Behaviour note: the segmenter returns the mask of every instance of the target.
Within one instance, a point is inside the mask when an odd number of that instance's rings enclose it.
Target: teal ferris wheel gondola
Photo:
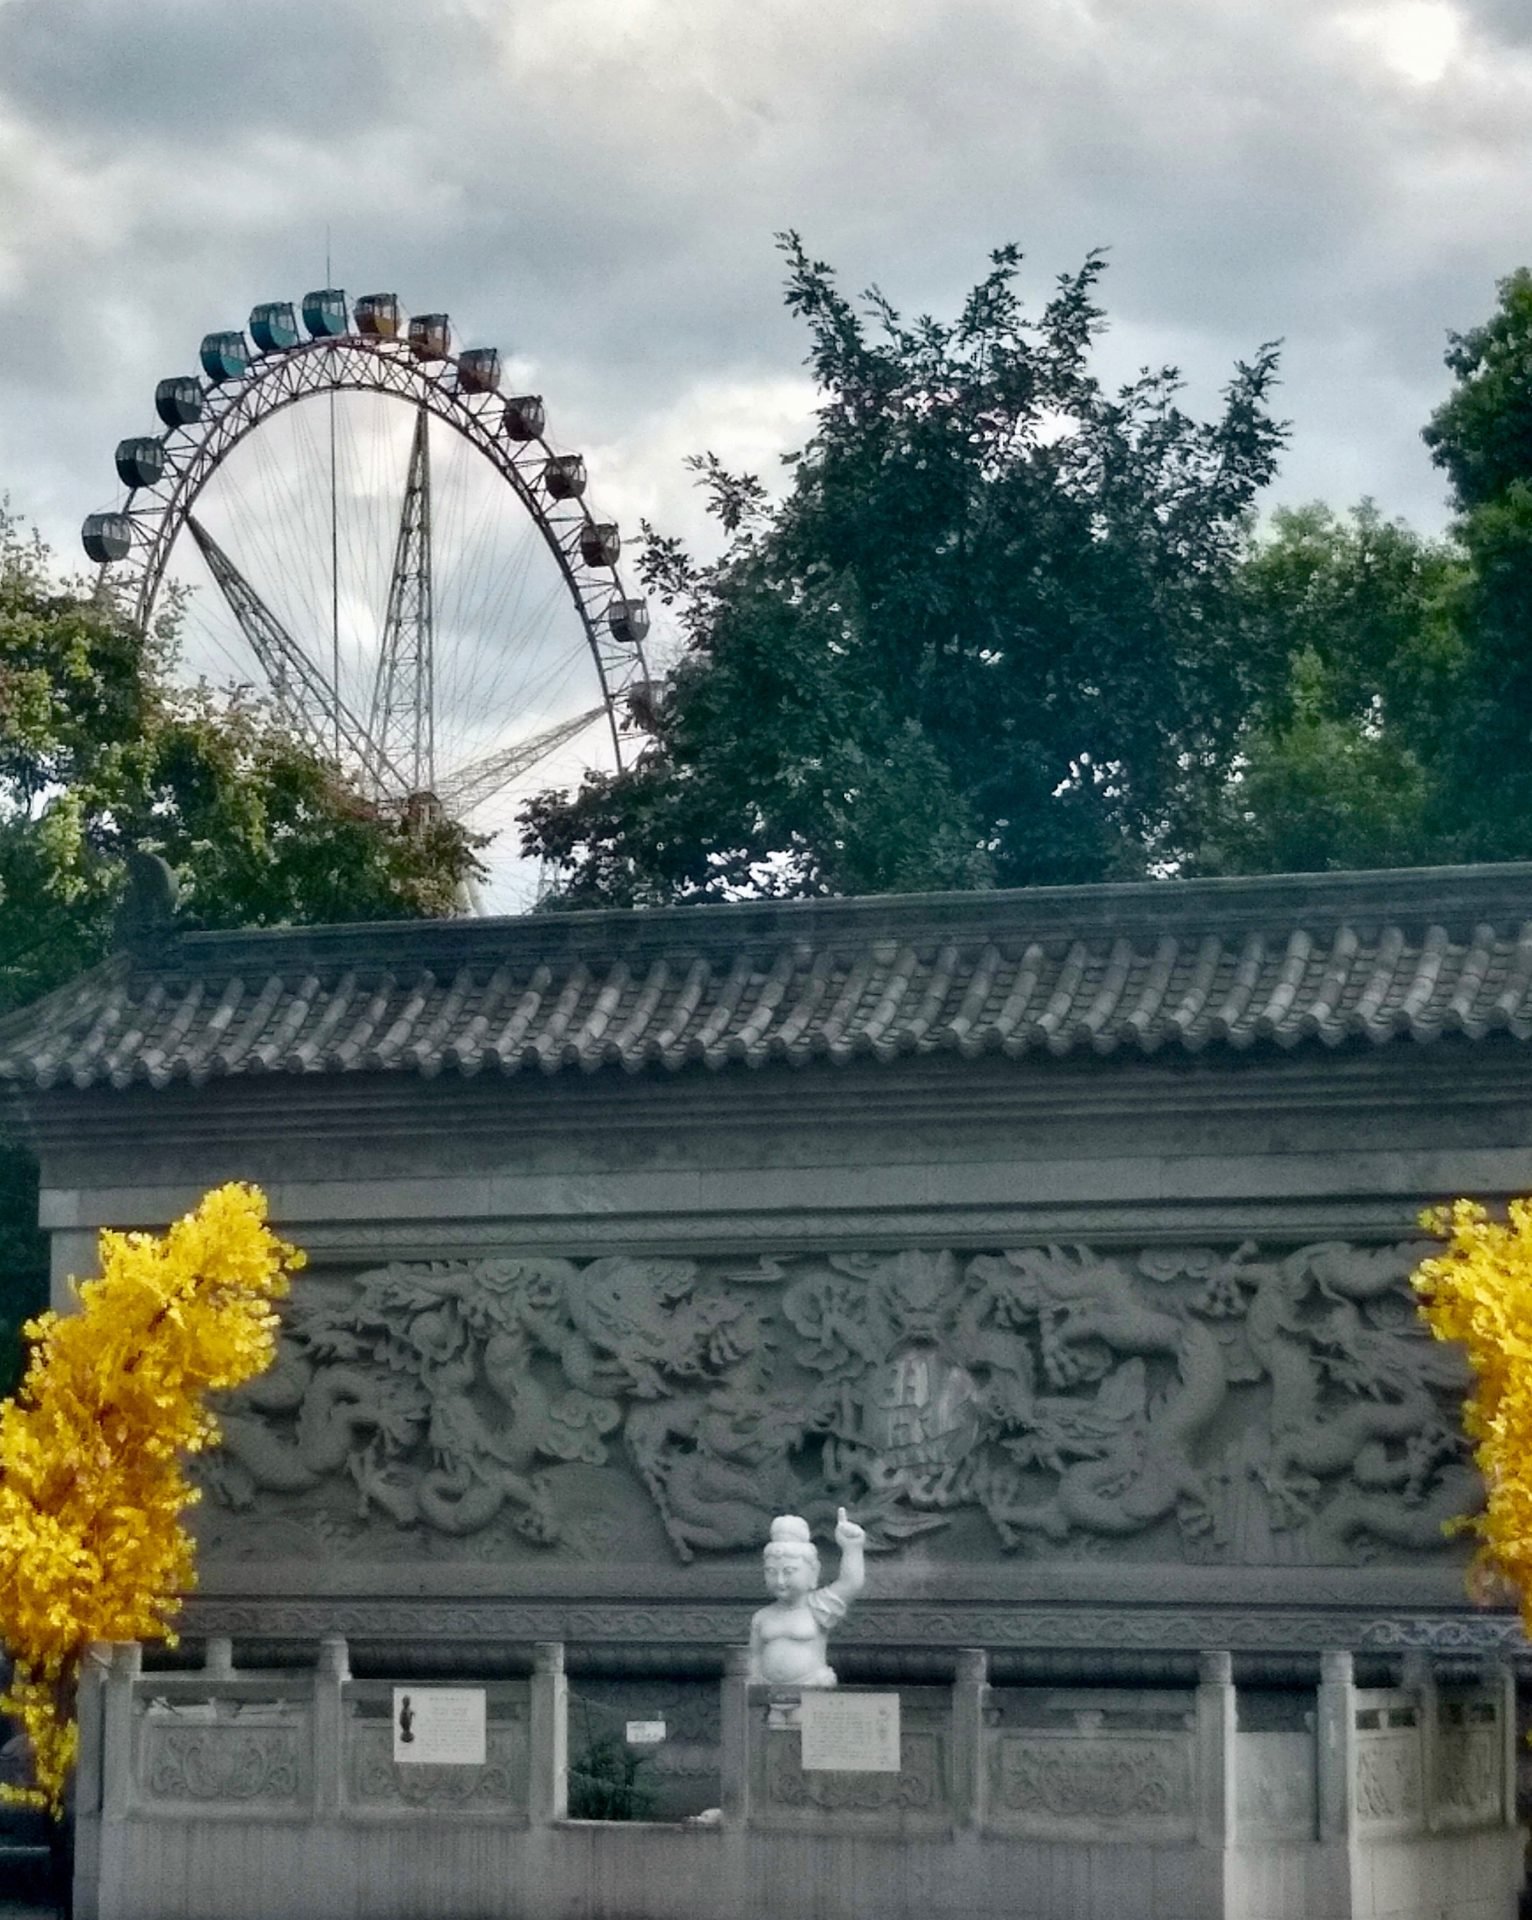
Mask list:
[[[201,383],[192,374],[161,379],[156,388],[155,403],[156,412],[167,427],[175,428],[193,425],[202,419],[204,401]]]
[[[199,357],[207,378],[216,385],[241,380],[249,370],[250,354],[244,334],[239,331],[221,331],[207,334],[202,340]]]
[[[607,626],[614,639],[626,646],[635,647],[640,646],[649,631],[650,619],[647,604],[641,599],[617,597],[609,605],[607,611]]]
[[[292,302],[265,302],[252,309],[249,320],[250,335],[262,353],[281,351],[297,345],[301,337],[297,316]]]
[[[301,305],[303,323],[312,339],[340,338],[348,332],[348,312],[346,295],[342,289],[326,288],[309,291],[303,297]]]
[[[89,558],[99,564],[106,565],[122,561],[132,547],[133,523],[126,515],[118,512],[97,512],[87,516],[82,527],[82,543]]]
[[[160,440],[148,436],[123,439],[116,448],[114,462],[119,478],[125,486],[133,489],[155,487],[163,477],[166,466],[165,448]]]

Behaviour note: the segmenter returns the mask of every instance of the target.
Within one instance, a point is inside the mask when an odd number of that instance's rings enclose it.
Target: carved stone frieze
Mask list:
[[[483,1766],[396,1764],[393,1759],[392,1723],[388,1720],[352,1721],[348,1724],[346,1746],[347,1789],[352,1804],[362,1807],[399,1807],[464,1810],[524,1811],[526,1807],[528,1772],[526,1724],[490,1725],[486,1732],[486,1762]]]
[[[1303,1731],[1241,1731],[1236,1738],[1236,1831],[1243,1837],[1309,1839],[1316,1833],[1317,1803],[1316,1748],[1312,1729]]]
[[[1009,1828],[1053,1830],[1082,1823],[1099,1831],[1187,1829],[1192,1819],[1192,1748],[1190,1736],[1119,1733],[1094,1737],[1033,1732],[999,1732],[991,1742],[991,1810],[996,1822]]]
[[[983,1646],[1030,1649],[1204,1650],[1215,1647],[1247,1652],[1307,1652],[1330,1647],[1391,1652],[1418,1650],[1477,1656],[1527,1654],[1519,1622],[1508,1616],[1394,1619],[1339,1609],[1305,1611],[1197,1608],[1008,1607],[908,1605],[859,1613],[855,1642],[889,1646]],[[219,1598],[194,1595],[187,1604],[183,1623],[187,1634],[311,1638],[331,1633],[416,1643],[426,1638],[503,1645],[550,1640],[610,1642],[637,1647],[680,1644],[718,1647],[746,1639],[750,1604],[709,1606],[340,1599]]]
[[[1459,1703],[1443,1702],[1437,1731],[1433,1791],[1433,1810],[1443,1824],[1459,1826],[1496,1822],[1500,1814],[1503,1740],[1495,1703],[1484,1700]]]
[[[765,1776],[767,1800],[772,1807],[839,1814],[932,1815],[944,1811],[945,1744],[936,1732],[905,1728],[901,1736],[901,1765],[898,1773],[845,1773],[804,1771],[799,1762],[800,1738],[796,1730],[768,1735]]]
[[[210,1724],[177,1725],[151,1719],[145,1728],[139,1775],[144,1795],[155,1801],[294,1803],[299,1797],[308,1731],[306,1720],[270,1725]]]
[[[1073,1244],[994,1251],[694,1259],[513,1257],[377,1268],[354,1276],[305,1279],[291,1305],[277,1366],[229,1407],[222,1448],[207,1459],[204,1549],[213,1561],[278,1552],[335,1559],[517,1559],[586,1564],[752,1554],[775,1511],[802,1511],[821,1532],[845,1504],[887,1553],[922,1535],[922,1557],[970,1563],[1009,1556],[1239,1566],[1325,1566],[1453,1553],[1442,1523],[1477,1504],[1478,1486],[1458,1432],[1461,1364],[1418,1326],[1406,1282],[1422,1248],[1321,1242],[1290,1248],[1199,1246],[1104,1252]]]
[[[1358,1735],[1354,1779],[1354,1801],[1358,1819],[1365,1825],[1411,1826],[1422,1818],[1424,1797],[1420,1733],[1417,1728]]]

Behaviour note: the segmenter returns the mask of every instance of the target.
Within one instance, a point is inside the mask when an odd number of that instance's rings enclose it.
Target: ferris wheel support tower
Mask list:
[[[368,731],[383,755],[404,770],[414,793],[435,792],[433,652],[433,604],[429,416],[423,408],[416,416]]]

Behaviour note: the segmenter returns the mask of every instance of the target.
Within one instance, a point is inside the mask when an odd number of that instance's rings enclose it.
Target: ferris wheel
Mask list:
[[[161,379],[154,395],[161,432],[120,441],[114,459],[125,500],[84,520],[82,542],[134,619],[148,628],[179,586],[182,665],[195,677],[256,688],[313,751],[334,762],[370,806],[406,818],[437,807],[477,831],[504,832],[527,789],[601,765],[620,769],[648,688],[648,607],[623,584],[618,528],[588,504],[585,459],[552,443],[540,394],[503,392],[503,357],[494,346],[455,350],[447,314],[405,315],[394,293],[358,297],[330,287],[253,308],[246,331],[212,331],[200,343],[201,373]]]

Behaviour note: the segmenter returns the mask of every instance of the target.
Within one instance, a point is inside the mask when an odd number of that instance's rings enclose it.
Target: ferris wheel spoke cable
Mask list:
[[[531,540],[522,538],[509,568],[501,568],[500,584],[491,597],[475,598],[471,586],[465,584],[461,598],[466,608],[479,605],[478,640],[446,653],[458,671],[446,674],[438,681],[441,718],[452,727],[470,725],[472,717],[488,711],[519,715],[528,707],[528,688],[547,671],[544,665],[552,617],[562,599],[562,583],[556,579],[535,604],[527,605],[527,576],[533,553]],[[466,617],[449,604],[438,615],[438,630],[444,634],[463,628]],[[522,645],[513,652],[505,638],[514,626]]]
[[[539,604],[520,606],[517,627],[522,643],[516,658],[496,657],[483,649],[463,649],[468,674],[442,690],[442,714],[453,727],[472,728],[476,719],[486,713],[516,714],[526,710],[539,683],[557,666],[557,648],[550,645],[550,617],[561,599],[556,585],[548,590]],[[568,651],[583,652],[579,639],[568,643]],[[492,618],[490,631],[505,631],[500,622]]]

